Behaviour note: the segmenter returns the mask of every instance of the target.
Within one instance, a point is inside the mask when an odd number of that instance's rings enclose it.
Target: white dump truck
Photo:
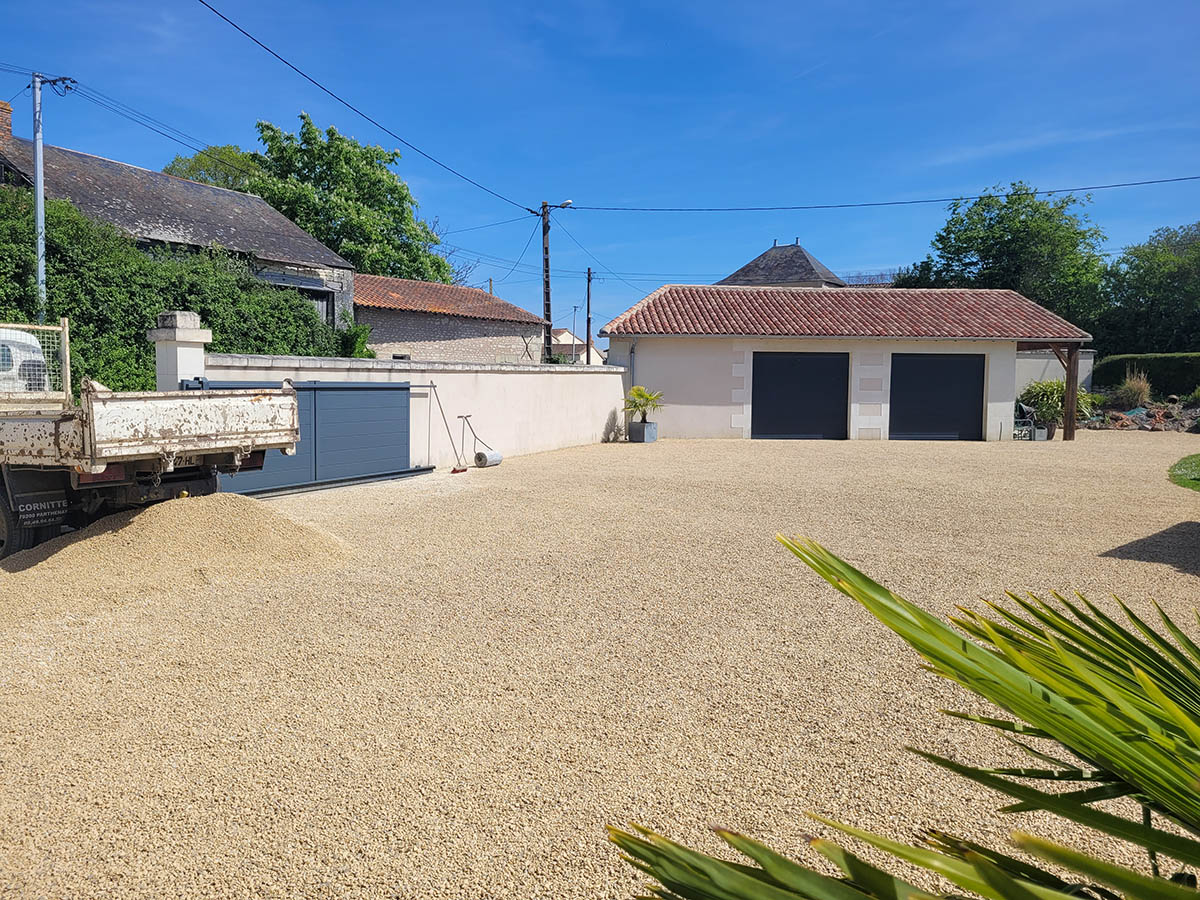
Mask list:
[[[0,559],[57,535],[64,524],[80,527],[111,513],[182,496],[208,494],[219,490],[219,474],[263,468],[268,449],[293,454],[300,434],[296,393],[286,382],[280,389],[180,391],[119,393],[84,378],[79,403],[75,403],[71,388],[68,322],[58,326],[0,325]]]

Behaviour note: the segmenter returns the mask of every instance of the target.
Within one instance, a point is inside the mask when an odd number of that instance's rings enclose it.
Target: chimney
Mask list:
[[[8,102],[0,101],[0,144],[6,143],[12,136],[12,107]]]
[[[778,241],[776,238],[773,242],[773,247],[777,247],[778,245]]]

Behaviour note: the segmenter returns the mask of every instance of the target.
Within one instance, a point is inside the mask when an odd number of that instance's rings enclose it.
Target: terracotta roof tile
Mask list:
[[[544,319],[482,290],[470,287],[362,274],[356,274],[354,281],[354,302],[356,306],[430,313],[473,318],[534,324],[544,324]]]
[[[1014,291],[975,289],[914,289],[870,287],[815,288],[682,285],[668,285],[658,289],[604,327],[599,335],[742,335],[820,337],[866,337],[1090,341],[1091,335]]]

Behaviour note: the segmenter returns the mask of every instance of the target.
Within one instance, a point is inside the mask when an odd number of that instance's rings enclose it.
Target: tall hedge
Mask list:
[[[214,334],[213,351],[330,356],[340,352],[340,337],[323,319],[313,304],[297,292],[275,288],[253,277],[245,260],[217,248],[195,253],[142,252],[132,239],[108,225],[89,220],[66,201],[50,200],[46,206],[47,322],[65,316],[71,319],[72,367],[76,390],[82,377],[89,376],[116,390],[152,390],[155,385],[154,348],[146,340],[145,331],[154,326],[158,314],[168,308],[196,311]],[[23,188],[0,185],[0,321],[35,322],[37,315],[32,192]]]
[[[1124,354],[1105,357],[1095,364],[1092,375],[1093,385],[1099,387],[1111,387],[1121,384],[1129,369],[1134,369],[1145,373],[1155,393],[1160,395],[1173,394],[1184,395],[1192,392],[1200,383],[1200,353],[1164,353]]]

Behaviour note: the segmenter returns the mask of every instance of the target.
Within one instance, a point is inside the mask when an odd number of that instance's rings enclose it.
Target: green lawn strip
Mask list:
[[[1183,458],[1170,467],[1168,477],[1171,482],[1177,485],[1194,490],[1200,491],[1200,454],[1194,454]]]

